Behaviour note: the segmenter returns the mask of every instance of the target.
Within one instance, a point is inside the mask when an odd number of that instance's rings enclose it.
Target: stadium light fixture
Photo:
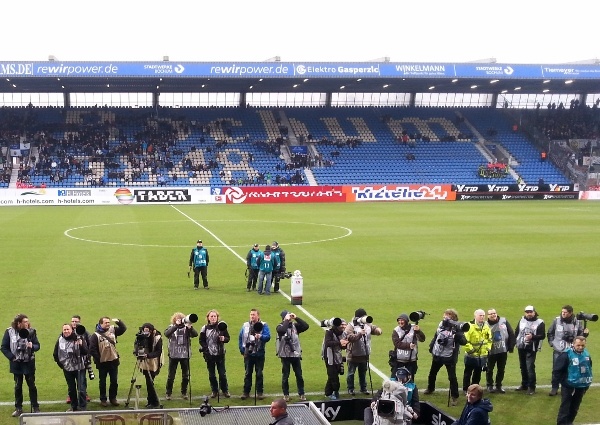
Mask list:
[[[544,80],[543,83],[544,84],[550,83],[551,80]]]
[[[517,88],[516,86],[514,90],[516,91],[521,90],[521,88],[519,85]]]
[[[303,80],[303,82],[307,82],[310,80],[307,78]]]
[[[293,87],[293,88],[297,88],[298,86],[298,84],[294,84]]]
[[[340,89],[341,90],[345,89],[345,86],[341,86]]]
[[[545,89],[544,88],[543,93],[546,93],[550,91],[549,89]]]
[[[566,79],[565,84],[569,85],[567,84],[572,84],[573,82],[573,80],[567,80]]]
[[[435,89],[435,86],[431,86],[430,85],[429,90],[431,90]]]
[[[493,84],[494,84],[500,81],[501,80],[495,79],[493,80],[491,80],[490,83]]]
[[[473,85],[469,87],[472,89],[474,89],[478,87],[477,85]]]
[[[458,78],[457,80],[456,78],[451,81],[453,83],[454,83],[458,82]]]
[[[388,88],[389,86],[389,84],[385,84],[384,83],[383,88]]]
[[[501,93],[504,94],[508,92],[508,90],[504,89],[506,90],[502,90]]]

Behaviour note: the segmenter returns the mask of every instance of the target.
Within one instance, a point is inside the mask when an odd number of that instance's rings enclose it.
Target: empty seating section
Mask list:
[[[204,108],[160,109],[98,108],[70,109],[46,108],[34,109],[36,125],[30,133],[43,130],[56,140],[47,151],[49,168],[40,166],[29,177],[32,185],[49,187],[132,186],[164,185],[168,186],[264,184],[275,183],[275,177],[292,175],[296,170],[285,170],[276,140],[281,137],[281,122],[287,120],[290,136],[313,146],[319,157],[312,171],[317,183],[323,185],[352,184],[469,184],[515,183],[513,177],[483,179],[477,176],[478,167],[488,161],[476,147],[478,141],[472,130],[492,142],[501,144],[520,164],[513,169],[528,183],[536,183],[540,177],[548,183],[569,183],[551,162],[540,162],[538,152],[521,133],[513,132],[511,123],[499,110],[461,108],[462,120],[452,108],[372,108]],[[71,163],[64,163],[63,157],[71,157]],[[411,140],[402,142],[405,133]],[[10,113],[27,113],[17,109]],[[488,137],[493,127],[495,135]],[[60,143],[69,139],[74,143]]]

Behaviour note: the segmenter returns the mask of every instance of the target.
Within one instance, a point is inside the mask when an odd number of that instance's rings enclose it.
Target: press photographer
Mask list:
[[[35,384],[35,352],[39,350],[40,346],[35,329],[30,327],[29,317],[24,314],[18,314],[13,320],[10,327],[5,330],[0,349],[10,363],[10,371],[14,376],[15,410],[11,416],[18,417],[22,414],[23,395],[22,388],[24,379],[27,383],[29,391],[29,396],[33,413],[39,413],[39,406],[37,392],[37,388]]]
[[[485,319],[485,311],[481,309],[477,309],[474,313],[474,320],[470,322],[470,326],[465,335],[466,340],[465,349],[463,381],[463,392],[467,392],[467,390],[471,384],[480,384],[482,371],[487,371],[487,360],[489,351],[492,346],[492,336],[490,328]]]
[[[266,322],[260,321],[260,313],[258,309],[252,309],[250,312],[250,320],[242,325],[238,338],[239,351],[243,355],[245,368],[244,385],[243,393],[240,399],[244,400],[248,398],[252,385],[252,375],[256,370],[256,382],[255,389],[259,400],[264,399],[263,393],[264,387],[263,376],[263,372],[265,361],[265,345],[270,339],[270,330]]]
[[[188,387],[190,379],[191,338],[198,337],[199,333],[192,325],[198,320],[197,314],[191,314],[187,316],[180,312],[175,312],[171,318],[171,323],[168,328],[164,331],[164,335],[168,340],[168,355],[169,359],[168,374],[166,385],[166,399],[171,400],[175,377],[178,365],[181,366],[182,381],[181,382],[181,395],[184,400],[188,399]]]
[[[361,393],[368,395],[369,391],[367,389],[366,377],[371,349],[371,335],[382,335],[382,329],[372,324],[373,318],[367,314],[364,309],[360,308],[355,311],[355,316],[351,322],[346,326],[345,333],[348,341],[347,350],[348,364],[347,383],[348,393],[354,396],[354,374],[358,368],[359,382]]]
[[[299,334],[309,329],[309,324],[292,313],[284,309],[281,313],[282,322],[277,327],[276,352],[282,363],[282,389],[286,403],[290,401],[289,390],[289,380],[290,370],[293,369],[295,375],[298,393],[300,401],[307,401],[304,392],[304,382],[301,363],[302,359],[302,350],[300,345]]]
[[[346,348],[348,341],[344,334],[347,324],[345,320],[340,318],[331,318],[333,319],[321,321],[321,326],[329,328],[325,333],[322,348],[322,358],[324,359],[328,378],[325,387],[325,395],[332,400],[336,400],[340,398],[339,392],[340,386],[339,376],[344,375],[344,368],[343,364],[346,360],[341,351]]]
[[[413,326],[409,321],[409,316],[404,313],[400,314],[397,319],[398,326],[392,331],[392,341],[394,348],[390,353],[391,376],[395,376],[397,370],[402,367],[406,367],[410,372],[413,379],[418,369],[417,363],[418,359],[418,342],[424,342],[426,338],[425,334],[421,330],[417,322],[425,317],[425,312],[419,311],[417,312],[412,312],[410,320],[416,322]]]
[[[163,363],[162,358],[162,335],[154,327],[151,323],[144,323],[139,329],[134,342],[134,354],[137,358],[137,363],[145,378],[147,391],[147,399],[148,403],[145,407],[146,409],[161,408],[154,384],[154,379],[159,373]]]
[[[203,355],[207,367],[212,394],[211,398],[218,397],[220,387],[223,397],[229,398],[228,383],[225,365],[225,355],[226,353],[225,344],[230,341],[230,336],[228,331],[226,322],[220,321],[220,316],[217,310],[209,310],[206,316],[207,322],[201,329],[200,334],[200,351]],[[218,382],[216,375],[218,372]]]
[[[98,371],[100,399],[102,407],[108,407],[106,385],[107,375],[110,379],[110,385],[108,391],[108,399],[113,406],[118,406],[121,404],[117,401],[118,385],[118,369],[120,364],[119,355],[116,349],[117,337],[125,333],[127,328],[123,321],[117,319],[113,319],[115,324],[111,326],[111,319],[106,316],[100,318],[94,333],[89,336],[89,350]]]
[[[376,394],[370,406],[364,409],[364,425],[410,425],[420,416],[420,406],[418,390],[408,369],[404,367],[400,367],[396,372],[394,377],[383,382],[383,386]]]
[[[543,340],[546,336],[545,331],[545,322],[540,318],[532,305],[525,306],[525,314],[520,320],[515,331],[516,335],[516,345],[518,351],[521,375],[521,384],[515,391],[527,391],[528,396],[535,394],[537,379],[535,368],[535,364],[537,353],[541,349]]]
[[[87,405],[86,396],[86,389],[84,385],[86,364],[85,363],[88,353],[88,346],[87,341],[83,336],[85,328],[79,324],[79,335],[74,332],[73,327],[69,324],[62,325],[62,332],[55,344],[53,355],[54,360],[62,370],[67,384],[70,403],[71,407],[69,411],[86,410]]]
[[[468,329],[469,325],[464,323],[458,322],[458,314],[456,310],[452,309],[447,309],[443,315],[443,319],[439,324],[435,334],[430,343],[429,350],[432,355],[432,361],[428,379],[428,386],[423,394],[430,394],[435,391],[435,387],[437,375],[440,369],[445,365],[447,372],[450,386],[451,406],[457,406],[459,396],[458,383],[456,372],[456,366],[458,359],[459,347],[467,343],[464,333]]]
[[[86,328],[81,323],[81,317],[78,315],[73,315],[71,318],[71,326],[75,332],[76,335],[81,338],[84,338],[87,343],[89,351],[89,339],[90,335]],[[89,380],[95,380],[95,375],[94,370],[92,364],[92,360],[91,356],[88,350],[88,355],[84,357],[84,362]],[[83,376],[83,381],[81,387],[84,392],[85,390],[86,398],[86,402],[90,401],[89,395],[87,393],[87,378],[85,374]],[[72,400],[68,395],[67,398],[67,404],[71,404]]]
[[[562,306],[561,315],[554,319],[547,332],[548,343],[553,348],[553,363],[551,383],[552,387],[549,396],[553,396],[557,395],[560,382],[560,371],[555,367],[556,361],[560,354],[566,352],[571,346],[576,336],[583,336],[587,338],[589,334],[589,329],[583,327],[583,320],[579,320],[573,313],[573,307],[569,305]]]

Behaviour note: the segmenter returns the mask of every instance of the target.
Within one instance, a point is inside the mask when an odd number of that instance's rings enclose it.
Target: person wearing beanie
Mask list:
[[[355,395],[354,386],[354,376],[357,369],[358,369],[360,392],[366,395],[370,394],[367,388],[366,376],[371,350],[371,335],[382,335],[382,329],[372,324],[372,317],[368,316],[364,308],[360,308],[355,311],[355,316],[351,322],[346,326],[345,333],[348,341],[347,350],[348,371],[346,380],[348,393],[351,395]]]
[[[125,333],[127,328],[123,321],[118,319],[114,319],[115,325],[111,325],[111,319],[106,316],[100,318],[97,325],[94,333],[89,336],[89,350],[91,355],[98,370],[99,386],[100,398],[102,407],[108,407],[106,386],[107,376],[110,378],[110,384],[108,390],[108,399],[111,405],[116,406],[120,405],[116,398],[118,390],[118,379],[119,355],[116,349],[117,337]]]
[[[309,324],[292,313],[284,309],[281,313],[282,322],[276,328],[277,335],[276,342],[276,354],[281,359],[282,367],[282,389],[286,403],[290,401],[289,390],[289,376],[292,368],[295,375],[298,393],[300,401],[306,401],[301,363],[302,351],[299,338],[299,334],[309,329]]]
[[[204,289],[209,289],[209,285],[207,277],[207,270],[209,263],[209,254],[207,249],[203,245],[203,240],[197,240],[197,245],[191,251],[189,259],[189,271],[194,270],[194,289],[198,290],[200,276],[202,277],[203,285]],[[189,278],[189,272],[188,273]]]
[[[259,244],[255,243],[248,253],[246,257],[246,261],[248,274],[247,283],[247,292],[256,290],[256,286],[258,278],[259,270],[259,266],[258,259],[262,253],[259,248]]]
[[[418,342],[424,342],[426,338],[425,334],[421,331],[419,325],[410,323],[409,317],[405,312],[398,316],[397,320],[398,326],[392,331],[392,341],[394,348],[394,357],[390,351],[391,377],[395,376],[397,370],[402,367],[406,367],[411,374],[413,380],[417,371],[418,349]]]
[[[525,313],[520,320],[515,331],[516,337],[516,343],[519,359],[521,375],[521,385],[515,390],[520,391],[526,391],[528,395],[534,395],[537,381],[535,366],[537,352],[541,349],[542,343],[546,336],[545,331],[545,322],[540,318],[532,305],[525,306]]]
[[[332,400],[336,400],[340,398],[339,392],[340,386],[339,376],[344,374],[342,349],[346,348],[348,341],[345,337],[344,333],[347,323],[344,319],[339,319],[339,324],[336,323],[336,319],[333,319],[329,329],[325,333],[322,347],[323,359],[324,359],[328,378],[325,387],[325,395]]]
[[[148,409],[160,408],[160,404],[154,383],[154,379],[159,373],[163,363],[162,345],[162,334],[150,323],[144,323],[140,328],[140,332],[136,337],[136,352],[138,363],[146,381],[147,395],[148,404],[144,407]]]

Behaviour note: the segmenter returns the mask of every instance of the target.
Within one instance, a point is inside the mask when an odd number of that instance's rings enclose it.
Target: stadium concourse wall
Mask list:
[[[533,185],[524,184],[502,185],[495,184],[481,185],[397,185],[303,186],[252,186],[244,187],[232,186],[210,187],[105,187],[84,189],[80,188],[21,188],[0,190],[0,206],[57,205],[119,205],[142,204],[239,204],[296,203],[370,202],[430,201],[523,200],[579,199],[592,200],[600,200],[600,190],[579,192],[577,185],[561,185],[555,184]]]

